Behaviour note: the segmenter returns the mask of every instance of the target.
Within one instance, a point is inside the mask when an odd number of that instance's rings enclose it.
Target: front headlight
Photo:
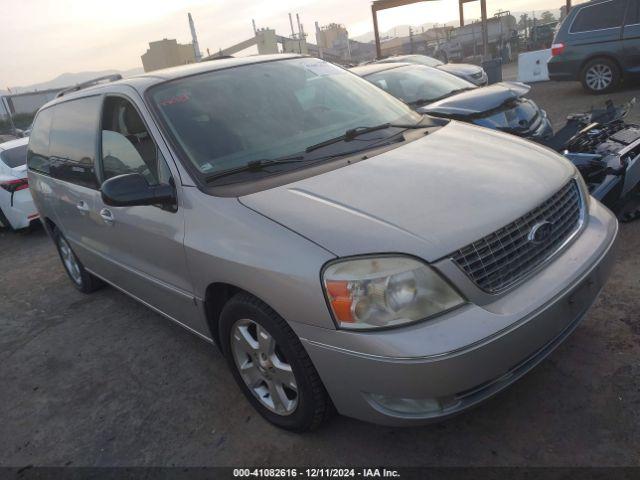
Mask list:
[[[352,259],[331,264],[323,271],[323,283],[330,308],[336,321],[341,328],[354,330],[393,327],[426,319],[457,307],[465,303],[464,299],[441,277],[424,263],[408,257],[390,256]]]

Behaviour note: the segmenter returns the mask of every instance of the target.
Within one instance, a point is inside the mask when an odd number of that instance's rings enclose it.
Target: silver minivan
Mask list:
[[[28,147],[29,181],[36,206],[74,286],[88,294],[107,282],[221,349],[240,388],[259,413],[279,427],[297,431],[314,429],[334,412],[379,424],[404,425],[425,423],[459,413],[502,390],[538,364],[576,328],[608,278],[618,226],[614,216],[590,196],[574,166],[554,152],[515,137],[466,124],[422,116],[360,77],[318,59],[289,55],[224,60],[180,67],[66,93],[39,110]]]

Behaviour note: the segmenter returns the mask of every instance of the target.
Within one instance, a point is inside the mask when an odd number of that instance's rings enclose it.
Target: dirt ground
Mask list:
[[[66,278],[53,247],[42,229],[27,233],[0,232],[0,466],[50,465],[99,466],[327,465],[462,466],[603,466],[640,465],[640,221],[621,226],[619,256],[612,278],[593,310],[573,335],[540,366],[503,393],[473,411],[434,426],[405,429],[384,428],[338,417],[318,432],[301,436],[276,430],[259,417],[241,395],[217,350],[110,287],[87,297],[77,292]],[[582,111],[605,100],[585,94],[577,83],[535,85],[530,96],[546,109],[558,128],[567,114]],[[629,88],[611,96],[618,103],[640,94],[640,89]],[[631,119],[640,123],[640,108]]]

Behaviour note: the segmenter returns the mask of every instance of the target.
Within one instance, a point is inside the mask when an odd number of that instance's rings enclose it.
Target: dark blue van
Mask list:
[[[620,85],[621,81],[640,78],[640,0],[592,0],[574,7],[563,22],[556,35],[552,49],[553,56],[548,65],[551,80],[562,81],[581,81],[586,90],[596,94],[610,92]]]

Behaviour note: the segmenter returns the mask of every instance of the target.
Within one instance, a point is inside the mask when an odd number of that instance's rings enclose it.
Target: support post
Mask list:
[[[374,31],[375,40],[376,48],[376,58],[379,59],[382,57],[382,53],[380,41],[380,37],[378,24],[377,11],[374,5],[372,5],[372,11]]]
[[[488,32],[488,26],[487,11],[486,0],[480,0],[481,2],[482,36],[483,46],[483,54],[484,60],[488,60],[489,49]]]
[[[464,20],[464,2],[463,0],[459,0],[459,11],[460,23],[460,27],[463,27],[465,23]]]
[[[572,0],[566,0],[566,14],[568,15],[572,7]]]

